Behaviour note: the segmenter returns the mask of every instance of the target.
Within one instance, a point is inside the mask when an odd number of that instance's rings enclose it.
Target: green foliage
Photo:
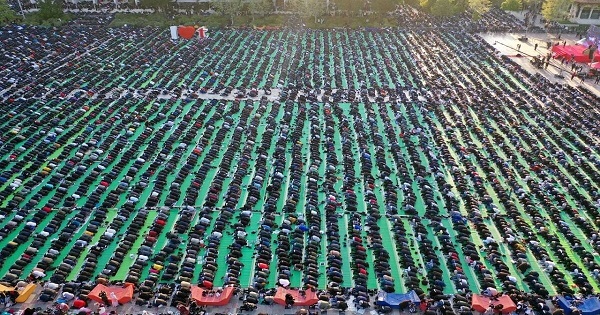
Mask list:
[[[241,0],[216,0],[211,2],[212,8],[220,14],[224,16],[228,16],[232,26],[234,23],[234,16],[240,13],[244,5]]]
[[[476,20],[480,19],[483,15],[489,11],[491,7],[491,4],[490,0],[468,0],[468,4],[469,8],[473,11],[473,16],[472,18]]]
[[[508,11],[520,11],[522,8],[522,4],[520,0],[505,0],[501,5],[501,9]]]
[[[291,8],[299,15],[305,18],[314,17],[316,22],[317,18],[322,15],[326,12],[327,8],[326,0],[291,0],[290,3]]]
[[[427,12],[430,12],[432,6],[435,4],[435,0],[419,0],[419,3],[422,9]]]
[[[454,9],[454,5],[448,0],[437,0],[431,7],[430,12],[431,10],[431,14],[438,16],[452,16],[455,14]]]
[[[419,0],[404,0],[403,3],[409,5],[413,7],[417,7],[421,4],[419,4]]]
[[[44,19],[40,16],[39,12],[35,12],[27,13],[24,18],[20,19],[19,22],[27,25],[31,25],[47,27],[55,27],[62,26],[70,21],[75,17],[71,14],[66,14],[68,13],[63,14],[61,18],[54,18]]]
[[[19,18],[16,13],[16,12],[11,9],[8,5],[6,1],[7,0],[0,0],[0,25],[5,25],[14,21],[18,19]]]
[[[560,21],[566,19],[568,16],[568,9],[571,2],[570,0],[546,0],[542,6],[542,14],[545,19],[551,21]]]
[[[313,29],[326,29],[339,28],[343,27],[353,29],[360,29],[366,27],[392,27],[397,26],[398,19],[381,14],[376,14],[366,17],[335,16],[326,18],[323,23],[317,23],[310,19],[305,22],[306,26]]]
[[[171,2],[171,0],[141,0],[140,3],[142,7],[151,8],[161,12],[163,11],[166,12]]]
[[[259,16],[263,16],[272,12],[274,8],[273,7],[273,2],[270,0],[251,0],[246,4],[248,5],[248,9],[253,17],[253,18],[258,15]]]
[[[382,13],[384,14],[391,11],[395,10],[396,6],[403,3],[403,1],[399,0],[371,0],[371,10],[378,13]]]
[[[62,19],[65,15],[63,11],[62,1],[44,0],[39,2],[39,6],[40,10],[38,11],[38,15],[39,19],[43,21],[53,19]]]

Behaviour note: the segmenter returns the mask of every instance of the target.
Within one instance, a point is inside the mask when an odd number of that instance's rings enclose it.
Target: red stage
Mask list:
[[[564,46],[560,45],[552,46],[552,51],[554,55],[554,58],[565,58],[569,61],[573,55],[575,57],[575,61],[579,63],[586,63],[590,62],[589,54],[583,52],[587,49],[585,46],[577,45],[570,45]],[[600,55],[597,50],[594,55],[594,61],[600,61]]]
[[[507,295],[503,295],[499,296],[496,300],[492,300],[486,296],[473,294],[472,297],[472,308],[478,312],[483,313],[492,305],[498,305],[502,303],[503,307],[501,311],[503,314],[507,314],[515,311],[517,307],[510,297]],[[500,311],[494,309],[494,312],[499,313]]]
[[[100,295],[101,292],[105,292],[109,301],[112,301],[116,297],[119,304],[123,304],[131,301],[134,293],[134,287],[132,283],[127,283],[123,286],[106,286],[99,283],[87,296],[88,298],[95,301],[99,303],[104,303]]]
[[[208,293],[210,291],[216,291],[216,289],[210,290],[202,288],[195,286],[191,286],[191,296],[193,300],[195,300],[198,305],[205,306],[223,306],[227,304],[231,299],[233,295],[234,287],[226,287],[222,290],[221,294],[217,297],[216,295],[209,296]],[[207,294],[205,297],[202,293],[206,290]]]
[[[305,296],[301,296],[298,290],[294,290],[288,289],[281,287],[279,287],[276,293],[274,298],[274,302],[281,305],[286,305],[285,298],[286,294],[291,294],[294,298],[294,302],[295,300],[294,306],[310,306],[315,304],[319,301],[315,291],[309,290],[305,290]]]

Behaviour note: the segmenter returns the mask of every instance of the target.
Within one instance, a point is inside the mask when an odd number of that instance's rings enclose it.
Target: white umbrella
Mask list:
[[[74,298],[74,294],[67,292],[63,292],[62,296],[65,300],[69,301],[73,299]]]
[[[45,276],[45,275],[42,271],[36,270],[31,273],[37,278],[41,278]]]
[[[290,285],[290,281],[286,279],[279,279],[279,284],[280,284],[285,287],[289,286]]]

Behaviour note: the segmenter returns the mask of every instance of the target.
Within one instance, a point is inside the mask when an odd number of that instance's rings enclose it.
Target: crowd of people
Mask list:
[[[436,27],[415,29],[317,30],[287,28],[280,30],[212,30],[208,41],[170,41],[168,29],[100,28],[79,24],[56,29],[10,25],[0,30],[1,90],[0,127],[0,277],[13,286],[20,279],[46,282],[39,300],[54,301],[66,292],[84,300],[95,282],[106,283],[114,279],[136,284],[136,304],[143,306],[190,305],[190,282],[211,290],[228,285],[239,288],[238,294],[248,305],[268,300],[277,285],[317,292],[319,308],[373,308],[376,291],[395,292],[415,290],[428,313],[470,313],[470,295],[498,290],[526,309],[549,315],[543,301],[556,294],[593,294],[600,286],[598,214],[600,210],[598,96],[587,90],[549,81],[539,74],[529,73],[505,56],[500,56],[480,37],[464,30],[508,31],[521,27],[498,11],[492,11],[488,20],[466,25],[466,18],[440,20],[400,8],[396,14],[413,22]]]
[[[472,19],[472,12],[468,11],[458,15],[452,16],[435,16],[414,8],[408,5],[399,5],[391,14],[398,17],[399,26],[403,28],[416,29],[434,29],[465,30],[471,32],[511,32],[515,33],[524,32],[527,28],[523,21],[519,20],[511,14],[503,10],[497,8],[493,8],[478,19]],[[527,29],[533,31],[540,30],[535,27],[530,27]]]

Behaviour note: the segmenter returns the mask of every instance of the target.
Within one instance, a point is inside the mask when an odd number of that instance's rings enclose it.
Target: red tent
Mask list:
[[[106,286],[102,284],[99,284],[88,294],[88,298],[97,302],[103,303],[102,298],[98,295],[103,291],[107,294],[108,300],[112,302],[112,292],[117,297],[117,301],[121,304],[127,303],[131,301],[134,293],[134,287],[132,283],[127,283],[123,286]]]
[[[191,286],[191,297],[198,305],[205,306],[223,306],[227,304],[231,299],[233,295],[234,287],[225,287],[222,291],[218,297],[214,294],[210,297],[208,293],[206,296],[203,296],[203,292],[215,291],[215,289],[211,290],[203,288],[196,286]]]
[[[575,60],[575,61],[579,63],[586,62],[584,63],[590,62],[589,54],[588,56],[587,50],[586,52],[587,47],[579,45],[570,45],[564,46],[560,45],[556,45],[552,47],[552,51],[554,55],[554,58],[565,58],[569,61],[573,55]],[[600,61],[600,54],[597,50],[594,54],[594,61]]]
[[[502,304],[503,306],[502,310],[495,311],[496,313],[500,313],[507,314],[512,312],[516,310],[516,305],[508,295],[502,295],[494,299],[490,299],[489,297],[481,295],[472,295],[472,307],[475,311],[483,313],[491,306]]]
[[[281,305],[286,306],[285,297],[288,293],[292,295],[295,301],[294,306],[310,306],[315,304],[319,301],[315,291],[309,290],[305,290],[305,296],[301,296],[299,290],[295,289],[287,289],[283,287],[279,287],[276,293],[274,298],[274,302]]]

